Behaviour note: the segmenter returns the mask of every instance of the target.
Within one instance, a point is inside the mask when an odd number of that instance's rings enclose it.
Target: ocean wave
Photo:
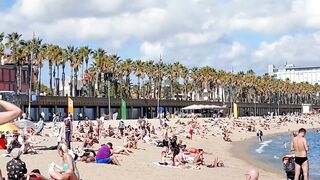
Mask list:
[[[272,141],[273,140],[269,140],[267,141],[263,141],[261,144],[260,142],[261,146],[255,150],[256,152],[260,154],[264,152],[264,148],[268,146],[269,146],[269,145]]]

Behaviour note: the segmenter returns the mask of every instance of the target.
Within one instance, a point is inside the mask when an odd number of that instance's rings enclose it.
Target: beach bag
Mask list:
[[[295,162],[293,157],[292,157],[288,158],[287,164],[286,162],[284,165],[284,171],[287,172],[293,172],[294,174],[295,170]]]
[[[288,180],[293,180],[295,175],[295,161],[294,157],[284,157],[283,159],[284,169],[286,173],[287,177]],[[301,170],[301,172],[299,176],[299,180],[304,180],[303,174]]]

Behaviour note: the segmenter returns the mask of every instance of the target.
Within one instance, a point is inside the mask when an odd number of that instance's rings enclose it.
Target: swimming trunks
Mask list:
[[[165,140],[163,140],[163,146],[165,147],[169,147],[169,141]]]
[[[304,162],[308,160],[308,158],[306,157],[295,157],[295,163],[301,166]]]
[[[112,162],[111,158],[106,158],[102,159],[100,158],[96,158],[96,163],[105,164],[110,164]]]

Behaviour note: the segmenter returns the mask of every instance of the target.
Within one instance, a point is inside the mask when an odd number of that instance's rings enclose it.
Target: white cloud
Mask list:
[[[240,58],[242,55],[246,54],[246,49],[243,45],[238,42],[234,42],[231,47],[231,49],[227,52],[221,55],[222,58],[227,59],[232,59],[232,60]]]
[[[200,66],[209,65],[219,68],[228,69],[232,66],[242,69],[257,69],[263,73],[265,67],[270,63],[276,63],[284,59],[297,63],[314,64],[318,56],[320,33],[313,33],[313,31],[320,31],[320,0],[312,0],[223,0],[135,0],[131,2],[123,0],[92,0],[88,1],[70,0],[17,0],[13,7],[0,13],[0,31],[10,32],[15,31],[23,34],[25,38],[30,37],[34,31],[48,42],[58,43],[62,45],[72,44],[101,45],[109,51],[116,52],[125,46],[127,42],[134,41],[137,47],[125,49],[138,49],[139,58],[158,59],[160,54],[164,54],[164,61],[171,62],[177,60],[189,66]],[[274,42],[261,42],[259,47],[253,47],[239,40],[231,35],[234,31],[243,31],[249,34],[254,33],[255,37],[259,35],[273,39],[280,38]]]
[[[257,64],[258,68],[262,68],[261,63],[262,65],[271,64],[282,65],[286,62],[300,66],[306,66],[319,65],[320,59],[320,44],[319,37],[320,31],[312,34],[291,36],[287,35],[283,36],[277,41],[271,43],[267,43],[263,42],[257,50],[252,53],[252,59],[254,64]]]
[[[150,60],[155,59],[153,60],[158,60],[161,54],[162,56],[164,52],[164,49],[160,43],[159,42],[153,43],[147,42],[143,42],[140,48],[140,50],[144,56],[142,59]]]

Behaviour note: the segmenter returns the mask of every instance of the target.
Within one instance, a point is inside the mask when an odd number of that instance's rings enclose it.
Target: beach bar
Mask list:
[[[32,119],[36,120],[39,118],[39,114],[43,112],[46,120],[51,120],[54,113],[59,112],[63,115],[67,115],[67,106],[68,104],[67,97],[61,96],[36,96],[31,103],[31,115]],[[254,114],[257,116],[263,116],[271,113],[276,114],[280,113],[281,114],[290,112],[291,113],[297,112],[302,113],[302,105],[270,104],[238,103],[238,108],[239,116],[249,116]],[[77,114],[81,113],[91,119],[102,116],[104,114],[109,114],[108,109],[108,98],[82,97],[73,97],[74,107],[74,115],[77,120]],[[191,101],[169,100],[160,100],[159,104],[165,116],[178,117],[183,108],[193,105],[197,105],[217,107],[224,107],[225,110],[224,115],[230,115],[231,103],[227,103],[207,101]],[[158,103],[156,99],[124,99],[126,103],[127,119],[136,119],[145,117],[148,118],[157,118],[158,109]],[[28,97],[19,95],[16,99],[14,103],[18,105],[26,112],[28,107]],[[110,98],[111,112],[120,114],[121,99],[111,99]],[[318,105],[313,105],[313,109],[319,110],[320,106]]]

